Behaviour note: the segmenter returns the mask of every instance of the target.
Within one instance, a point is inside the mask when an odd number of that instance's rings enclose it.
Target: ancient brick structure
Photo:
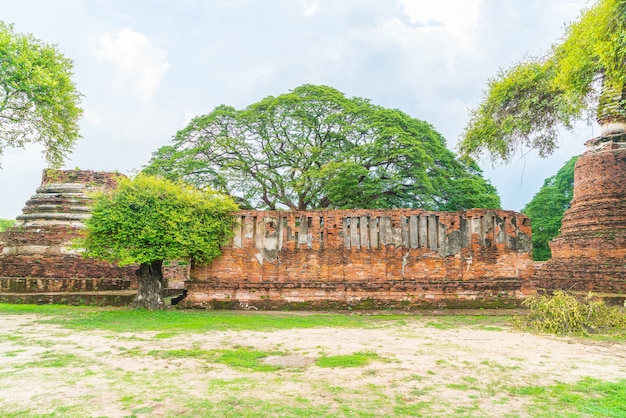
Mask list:
[[[587,142],[587,152],[578,159],[575,167],[574,196],[571,206],[564,216],[560,235],[550,243],[553,258],[540,267],[531,282],[533,287],[550,290],[561,289],[582,292],[593,291],[597,293],[626,294],[626,133],[619,133],[614,135],[605,135]]]
[[[342,308],[397,308],[408,309],[422,307],[514,307],[523,296],[525,280],[532,276],[534,267],[531,257],[531,234],[529,220],[519,213],[495,210],[472,210],[464,212],[440,213],[415,210],[353,210],[349,211],[313,211],[307,212],[251,211],[238,213],[240,218],[233,241],[224,248],[222,255],[207,266],[195,266],[191,272],[191,280],[186,282],[187,298],[182,302],[186,307],[279,309]]]
[[[89,192],[115,186],[118,174],[76,170],[61,171],[57,170],[44,170],[41,186],[26,204],[15,225],[0,235],[0,301],[11,301],[18,300],[42,303],[64,301],[70,303],[74,300],[82,302],[125,303],[132,299],[136,285],[135,272],[137,266],[119,267],[112,264],[84,258],[72,245],[72,240],[78,236],[83,226],[83,220],[89,216],[90,206]]]

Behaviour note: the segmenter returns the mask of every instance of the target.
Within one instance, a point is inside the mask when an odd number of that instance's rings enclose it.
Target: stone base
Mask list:
[[[359,281],[341,282],[227,283],[223,282],[191,281],[186,283],[187,297],[181,302],[181,306],[189,308],[222,309],[301,310],[339,309],[360,310],[381,310],[388,309],[399,310],[440,309],[514,308],[519,307],[524,295],[521,279],[494,279],[481,281],[447,280],[443,281],[417,281],[363,282]]]
[[[71,279],[65,278],[0,277],[0,292],[33,293],[56,292],[83,292],[106,291],[121,291],[134,290],[137,288],[136,281],[121,278],[117,279],[107,278],[75,278]]]
[[[128,306],[133,302],[136,296],[136,291],[102,291],[98,292],[58,292],[36,293],[4,293],[0,292],[0,303],[25,304],[35,304],[39,305],[46,304],[58,304],[80,306],[84,305],[97,306]]]

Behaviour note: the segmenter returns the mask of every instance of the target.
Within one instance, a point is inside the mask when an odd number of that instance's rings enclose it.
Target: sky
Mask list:
[[[165,144],[195,116],[206,114],[222,103],[240,109],[269,96],[277,96],[303,84],[329,85],[352,97],[364,97],[381,106],[399,109],[411,116],[428,122],[445,137],[449,148],[454,151],[472,110],[480,103],[489,78],[528,56],[541,56],[563,35],[565,24],[576,19],[588,2],[582,0],[19,0],[0,0],[0,20],[14,24],[15,32],[30,33],[47,43],[56,44],[60,52],[74,61],[74,79],[82,95],[83,118],[80,123],[82,137],[64,168],[135,173],[148,163],[152,153]],[[499,190],[503,209],[521,210],[539,190],[545,178],[554,175],[569,158],[584,152],[584,141],[599,135],[599,127],[581,122],[572,133],[563,131],[559,148],[551,158],[541,159],[532,152],[507,164],[494,164],[486,157],[478,160],[486,178]],[[14,219],[40,183],[45,163],[40,146],[30,145],[23,149],[5,149],[0,158],[0,219]]]

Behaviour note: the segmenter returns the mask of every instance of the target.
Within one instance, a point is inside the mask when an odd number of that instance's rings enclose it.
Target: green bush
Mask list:
[[[594,333],[613,333],[626,334],[626,313],[618,307],[608,307],[600,300],[591,293],[582,301],[573,296],[562,291],[555,291],[552,296],[544,295],[539,295],[527,299],[522,303],[529,308],[527,315],[512,319],[514,325],[517,329],[562,334],[588,335]]]
[[[2,232],[7,229],[11,227],[15,222],[15,220],[1,219],[0,220],[0,232]]]

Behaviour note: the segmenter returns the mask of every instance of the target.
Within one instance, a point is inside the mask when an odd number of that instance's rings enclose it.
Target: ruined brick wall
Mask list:
[[[118,173],[92,171],[90,170],[61,170],[45,169],[42,175],[42,185],[53,184],[69,184],[82,185],[86,190],[107,189],[112,189],[116,187],[118,179],[125,176]]]
[[[592,291],[600,293],[626,293],[626,134],[601,136],[587,142],[587,152],[576,161],[574,181],[574,197],[570,208],[564,215],[560,235],[551,242],[552,258],[538,269],[536,275],[531,281],[531,285],[538,289],[562,289],[583,292]]]
[[[119,174],[77,170],[44,170],[41,185],[36,192],[26,203],[22,215],[18,216],[16,224],[0,235],[2,251],[0,255],[0,292],[42,292],[112,290],[124,290],[136,287],[135,266],[120,267],[109,263],[83,258],[78,250],[73,248],[72,241],[78,237],[83,227],[83,220],[89,216],[91,199],[88,194],[93,191],[115,187]]]
[[[529,220],[523,215],[511,211],[482,210],[448,213],[427,212],[419,210],[354,210],[350,211],[314,211],[306,212],[246,211],[238,214],[240,220],[232,243],[224,248],[222,256],[207,266],[195,266],[186,285],[188,292],[184,305],[192,307],[318,308],[323,307],[386,308],[409,308],[429,306],[514,306],[523,295],[523,280],[533,274],[534,265],[531,259],[531,234]]]

